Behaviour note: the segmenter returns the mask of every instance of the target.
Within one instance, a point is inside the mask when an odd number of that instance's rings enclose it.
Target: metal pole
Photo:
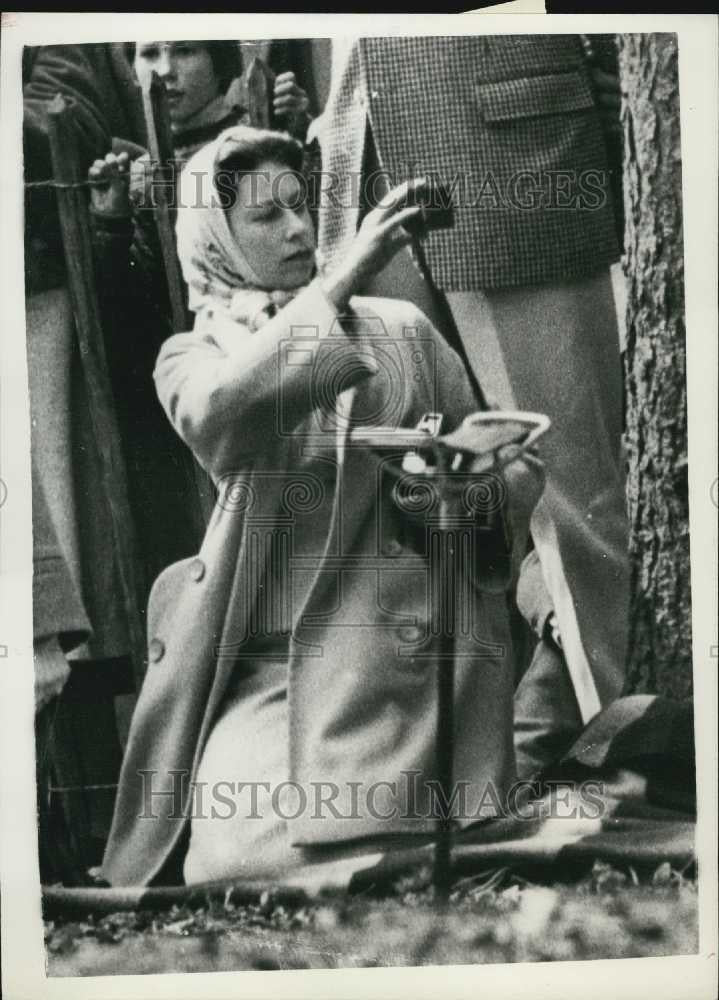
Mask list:
[[[454,676],[456,593],[456,569],[457,555],[454,535],[449,523],[449,502],[443,494],[440,500],[439,524],[435,536],[437,544],[435,559],[430,548],[430,566],[438,625],[440,629],[437,670],[437,714],[436,759],[437,778],[443,798],[442,808],[434,854],[433,881],[437,900],[448,901],[451,885],[451,860],[452,820],[450,807],[452,792],[455,735],[454,730]]]

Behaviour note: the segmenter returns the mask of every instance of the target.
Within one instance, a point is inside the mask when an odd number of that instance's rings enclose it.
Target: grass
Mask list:
[[[662,864],[650,882],[642,885],[635,876],[597,863],[589,877],[576,885],[535,885],[501,870],[457,882],[448,908],[440,909],[418,879],[399,882],[389,898],[333,896],[293,911],[276,904],[268,892],[255,907],[220,903],[197,909],[177,907],[165,912],[124,912],[82,921],[57,920],[45,923],[49,976],[290,969],[407,966],[573,960],[694,954],[698,948],[696,883]]]

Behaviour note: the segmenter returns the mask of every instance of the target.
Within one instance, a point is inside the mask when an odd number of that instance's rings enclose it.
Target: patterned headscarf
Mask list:
[[[223,208],[214,182],[215,174],[244,141],[258,136],[258,130],[244,126],[235,126],[225,130],[214,140],[192,156],[181,173],[179,185],[179,206],[176,229],[178,254],[185,280],[189,287],[189,308],[196,313],[223,312],[238,323],[242,323],[254,333],[302,289],[269,291],[259,288],[251,263],[231,233],[226,212]]]

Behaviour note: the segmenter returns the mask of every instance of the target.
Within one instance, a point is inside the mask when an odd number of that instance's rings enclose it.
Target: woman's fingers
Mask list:
[[[410,189],[416,192],[425,189],[429,182],[428,178],[422,177],[405,182],[392,189],[383,196],[378,206],[373,211],[376,215],[378,221],[382,221],[395,213],[405,205],[410,194]],[[408,206],[415,209],[415,206]]]
[[[426,187],[430,181],[425,177],[405,182],[392,189],[383,196],[380,202],[364,219],[361,229],[369,229],[380,226],[389,221],[391,225],[398,225],[421,212],[420,206],[406,204],[411,188],[416,191]]]
[[[417,217],[421,212],[421,206],[413,205],[415,206],[409,206],[399,211],[387,218],[377,226],[378,235],[382,236],[399,228],[406,222],[413,218]]]

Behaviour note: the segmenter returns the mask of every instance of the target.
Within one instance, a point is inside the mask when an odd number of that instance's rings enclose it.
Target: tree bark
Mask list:
[[[625,272],[628,284],[627,343],[625,359],[628,472],[627,492],[633,577],[627,690],[659,694],[682,699],[692,697],[692,680],[687,452],[687,425],[681,169],[677,38],[672,34],[629,34],[618,37],[624,137]]]

